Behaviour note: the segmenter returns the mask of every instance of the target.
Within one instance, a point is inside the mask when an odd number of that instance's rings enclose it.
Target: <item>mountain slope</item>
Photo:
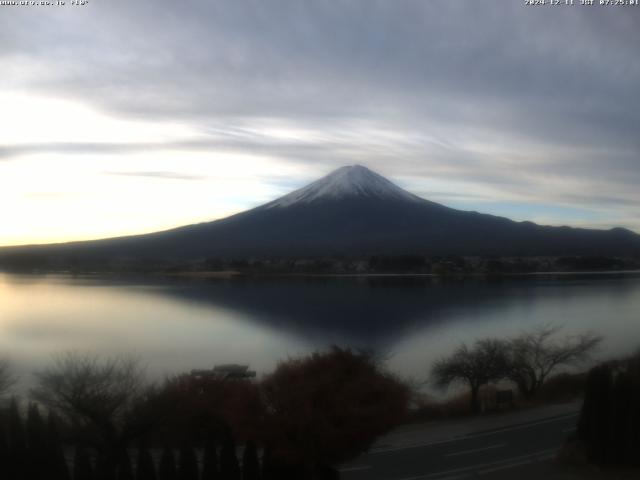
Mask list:
[[[303,257],[333,255],[357,255],[392,254],[534,256],[539,255],[583,255],[640,256],[640,236],[626,229],[598,230],[540,226],[529,222],[516,222],[501,217],[457,210],[423,199],[403,190],[386,179],[362,166],[352,166],[342,168],[307,186],[264,205],[220,220],[150,234],[88,242],[0,249],[0,266],[5,258],[25,253],[64,258],[71,262],[89,259],[139,259],[150,258],[182,261],[216,257]]]

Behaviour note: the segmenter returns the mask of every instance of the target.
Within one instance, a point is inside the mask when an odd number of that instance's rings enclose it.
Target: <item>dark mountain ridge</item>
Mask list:
[[[502,217],[454,209],[423,199],[405,191],[379,175],[362,166],[351,166],[342,168],[305,187],[259,207],[219,220],[143,235],[60,244],[0,248],[0,267],[23,255],[30,255],[36,263],[38,258],[57,259],[56,263],[81,262],[91,260],[136,260],[151,259],[180,262],[214,258],[304,258],[328,256],[351,256],[415,254],[428,256],[447,255],[478,256],[640,256],[640,236],[628,230],[620,228],[605,230],[543,226],[528,222],[516,222]]]

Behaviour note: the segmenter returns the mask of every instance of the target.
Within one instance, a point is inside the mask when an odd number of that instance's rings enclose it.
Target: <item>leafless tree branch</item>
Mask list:
[[[116,440],[129,412],[139,397],[144,387],[144,373],[137,359],[126,357],[118,357],[102,359],[97,356],[75,352],[66,352],[55,357],[52,365],[36,374],[38,384],[31,392],[33,398],[61,414],[74,424],[93,428],[108,442]]]
[[[537,392],[551,373],[561,366],[574,366],[588,361],[601,342],[603,337],[590,332],[575,336],[566,336],[559,339],[557,335],[563,327],[547,324],[513,338],[509,343],[509,372],[507,376],[515,383],[522,394],[529,398],[535,396]]]
[[[0,359],[0,396],[4,395],[10,391],[17,381],[16,377],[11,373],[11,369],[10,362],[6,359]]]

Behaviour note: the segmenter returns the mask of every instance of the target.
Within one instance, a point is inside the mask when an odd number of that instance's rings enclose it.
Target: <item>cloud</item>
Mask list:
[[[138,177],[156,178],[160,179],[179,180],[203,180],[207,178],[207,176],[201,175],[193,175],[176,172],[164,171],[123,171],[119,172],[104,172],[108,175]]]

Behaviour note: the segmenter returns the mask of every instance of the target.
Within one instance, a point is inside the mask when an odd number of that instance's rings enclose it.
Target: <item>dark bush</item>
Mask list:
[[[603,465],[638,465],[640,460],[640,354],[633,358],[622,362],[611,362],[591,369],[587,377],[585,398],[578,424],[578,437],[586,446],[587,458],[592,462]]]
[[[549,378],[540,390],[537,399],[543,403],[558,403],[570,401],[578,398],[584,395],[587,375],[583,373],[576,374],[562,373]]]
[[[359,353],[334,347],[328,353],[317,353],[301,359],[292,359],[280,364],[274,373],[265,379],[262,386],[267,412],[267,444],[271,446],[269,463],[292,466],[299,471],[298,479],[313,478],[318,469],[336,465],[351,459],[367,450],[376,438],[392,428],[405,418],[409,397],[409,389],[393,376],[385,372],[372,354],[364,352]]]

